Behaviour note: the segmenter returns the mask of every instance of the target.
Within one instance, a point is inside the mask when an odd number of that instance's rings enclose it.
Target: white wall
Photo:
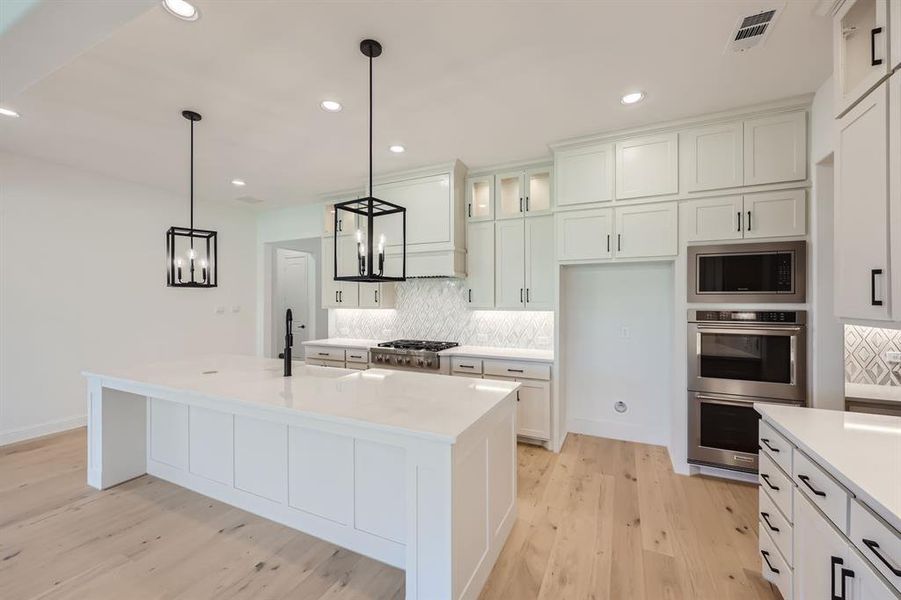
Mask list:
[[[0,152],[0,444],[83,424],[87,402],[81,369],[159,360],[209,352],[253,353],[255,317],[255,217],[244,209],[216,208],[212,202],[199,202],[195,211],[196,224],[219,231],[219,288],[203,290],[165,287],[165,230],[172,225],[187,225],[187,198],[77,170]],[[215,306],[224,306],[224,314],[215,314]]]
[[[560,365],[569,427],[572,432],[653,444],[670,445],[670,413],[673,385],[672,369],[674,280],[672,263],[620,263],[564,267],[561,274],[561,355],[567,359]],[[617,413],[613,404],[621,400],[627,404],[627,413]]]

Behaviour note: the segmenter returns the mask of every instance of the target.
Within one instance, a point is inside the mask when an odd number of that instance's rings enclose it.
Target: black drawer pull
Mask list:
[[[765,445],[767,449],[775,453],[779,453],[781,451],[777,448],[775,448],[769,444],[770,440],[766,438],[761,438],[761,442]]]
[[[826,497],[826,493],[822,491],[818,490],[811,485],[809,476],[805,475],[798,475],[799,480],[800,480],[817,496],[822,497]]]
[[[872,540],[863,538],[862,541],[877,558],[897,577],[901,577],[901,569],[899,569],[890,564],[886,557],[881,554],[878,550],[880,547],[878,543]]]
[[[780,570],[772,566],[770,562],[769,557],[770,556],[769,552],[765,550],[761,550],[760,552],[769,569],[776,574],[780,574]]]
[[[318,352],[317,354],[320,356],[326,356],[326,357],[330,356],[330,353],[326,352]]]
[[[525,371],[522,369],[514,369],[508,368],[507,371],[510,372],[518,373],[522,373]]]
[[[780,528],[773,526],[769,520],[770,513],[765,512],[760,513],[764,521],[771,531],[776,532],[780,532]]]
[[[467,368],[471,369],[476,367],[473,365],[461,364],[457,365],[461,368]]]
[[[761,473],[760,476],[764,481],[771,489],[775,491],[779,491],[781,487],[775,486],[769,481],[769,475],[767,474]]]

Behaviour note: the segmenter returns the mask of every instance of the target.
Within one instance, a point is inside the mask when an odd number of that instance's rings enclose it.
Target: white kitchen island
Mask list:
[[[246,356],[212,356],[182,361],[84,373],[88,380],[88,484],[102,490],[147,473],[406,570],[406,598],[428,600],[477,598],[516,518],[515,382],[484,381],[436,375],[374,369],[360,372],[295,364],[293,377],[282,377],[282,361]]]

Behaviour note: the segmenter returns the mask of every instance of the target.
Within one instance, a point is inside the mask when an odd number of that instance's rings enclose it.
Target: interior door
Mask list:
[[[888,288],[888,217],[888,82],[872,92],[838,121],[836,153],[835,219],[834,254],[835,281],[842,284],[834,286],[836,315],[840,317],[884,320],[889,318]]]
[[[523,308],[525,300],[525,227],[523,219],[495,221],[495,302],[497,308]]]
[[[301,343],[309,339],[309,324],[311,312],[309,302],[309,255],[288,251],[281,255],[278,286],[280,294],[280,316],[284,316],[287,309],[292,309],[293,322],[294,348],[298,349],[302,348]],[[278,319],[281,335],[278,339],[284,339],[284,318]],[[295,352],[299,360],[303,352]]]
[[[555,293],[555,269],[556,265],[554,253],[554,217],[550,215],[539,217],[530,217],[525,219],[525,302],[527,308],[538,310],[553,310]]]

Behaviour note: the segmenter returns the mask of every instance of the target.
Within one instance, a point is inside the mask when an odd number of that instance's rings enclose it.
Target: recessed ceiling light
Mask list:
[[[183,20],[190,21],[198,20],[199,12],[192,4],[184,0],[163,0],[162,4],[169,13]]]
[[[393,145],[389,147],[389,150],[394,153],[401,153],[405,152],[405,147],[402,145],[396,144],[398,145]]]
[[[621,99],[621,103],[625,105],[635,104],[641,101],[645,98],[645,93],[641,91],[625,94]]]
[[[0,107],[0,115],[13,118],[16,118],[20,116],[19,113],[11,109]]]
[[[246,181],[239,179],[233,179],[232,181],[231,179],[231,184],[237,187],[242,187],[246,185]]]
[[[328,112],[338,112],[342,110],[342,106],[339,102],[332,100],[325,100],[320,103],[322,109]]]

